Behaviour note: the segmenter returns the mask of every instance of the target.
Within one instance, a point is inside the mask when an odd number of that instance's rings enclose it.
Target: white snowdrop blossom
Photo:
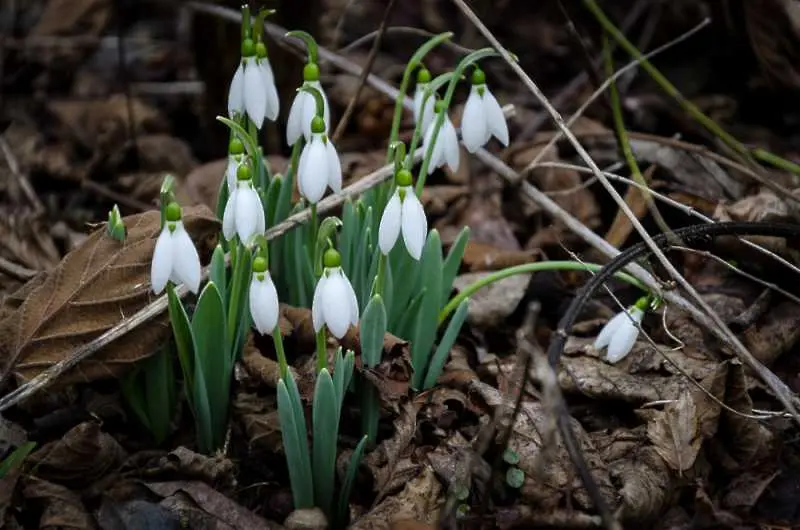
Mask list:
[[[276,119],[279,111],[279,102],[272,71],[263,42],[254,45],[248,38],[242,45],[242,59],[234,75],[229,88],[228,101],[228,111],[230,118],[235,114],[247,114],[248,118],[260,129],[265,118],[272,120]],[[256,55],[259,50],[263,53],[263,57]]]
[[[190,291],[197,293],[199,289],[201,273],[201,267],[198,253],[181,219],[181,210],[177,203],[172,202],[167,206],[164,226],[156,242],[151,265],[151,284],[154,294],[160,294],[170,280],[175,284],[185,284]]]
[[[235,187],[229,196],[223,214],[223,234],[227,241],[238,235],[242,244],[247,244],[254,235],[264,233],[265,229],[265,218],[263,206],[250,177],[250,168],[242,163],[237,170],[237,181]]]
[[[324,259],[325,269],[317,284],[312,301],[312,321],[315,332],[319,332],[324,324],[336,338],[341,339],[346,333],[351,325],[357,325],[359,318],[359,308],[355,292],[349,280],[341,269],[339,252],[329,249],[325,254]]]
[[[286,132],[287,143],[291,146],[295,144],[302,135],[308,143],[311,138],[311,123],[316,114],[316,100],[312,94],[303,90],[299,90],[290,108]],[[303,86],[314,88],[321,94],[323,101],[323,117],[325,125],[325,133],[327,133],[330,122],[330,113],[328,99],[319,81],[319,66],[313,63],[309,63],[304,68],[304,81]]]
[[[332,141],[327,136],[325,132],[325,125],[321,117],[313,116],[312,134],[309,141],[303,148],[298,164],[298,187],[300,194],[312,204],[316,204],[324,195],[326,187],[330,187],[333,192],[338,193],[342,190],[342,174],[339,156]]]
[[[413,259],[420,260],[427,233],[427,221],[423,207],[411,185],[412,178],[410,172],[406,170],[400,170],[396,176],[397,188],[387,204],[380,221],[378,237],[379,248],[384,255],[388,255],[395,245],[401,231],[405,247]]]
[[[594,347],[598,350],[607,347],[606,360],[611,363],[617,363],[626,357],[630,352],[637,339],[639,332],[639,327],[635,324],[641,322],[644,315],[644,310],[638,303],[624,312],[619,313],[609,320],[598,335],[594,343]]]
[[[432,95],[425,100],[425,93],[430,85],[431,75],[427,69],[421,68],[417,75],[417,83],[415,89],[413,101],[413,115],[415,123],[423,134],[427,131],[428,127],[433,120],[435,115],[435,96]]]
[[[509,140],[508,127],[500,105],[485,83],[485,74],[480,70],[476,69],[472,76],[472,87],[463,111],[461,133],[464,145],[469,152],[473,153],[486,144],[494,135],[504,146],[508,146]]]
[[[441,102],[440,102],[436,104],[436,118],[438,119],[440,113],[445,113],[444,120],[437,134],[427,172],[430,175],[434,170],[447,164],[453,173],[458,170],[460,156],[458,139],[456,131]],[[423,144],[426,154],[429,145],[434,141],[433,134],[436,127],[436,121],[432,121],[425,133],[423,140]]]
[[[268,334],[273,332],[278,324],[279,312],[279,303],[277,291],[267,267],[266,259],[259,256],[254,259],[253,266],[253,274],[249,289],[249,306],[254,325],[260,334]]]
[[[239,166],[244,160],[244,146],[241,140],[235,138],[230,141],[229,147],[227,163],[225,172],[225,176],[229,194],[235,189],[237,178],[237,171]]]

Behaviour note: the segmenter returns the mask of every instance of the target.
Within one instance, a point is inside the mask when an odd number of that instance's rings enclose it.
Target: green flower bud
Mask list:
[[[308,63],[304,66],[303,73],[303,81],[308,82],[319,81],[320,77],[320,71],[319,66],[315,63]]]
[[[417,71],[417,83],[429,83],[431,80],[431,74],[429,70],[423,66]]]
[[[258,41],[255,46],[255,55],[260,59],[267,57],[267,49],[266,44],[262,41]]]
[[[254,273],[261,274],[266,272],[267,268],[267,260],[262,256],[257,256],[253,261],[252,269]]]
[[[332,268],[339,267],[341,263],[341,257],[339,253],[336,249],[330,248],[325,251],[323,257],[323,261],[324,267],[328,268]]]
[[[402,187],[411,186],[413,182],[413,178],[411,172],[405,169],[401,169],[396,173],[395,177],[395,181],[398,186]]]
[[[240,164],[237,169],[237,181],[247,181],[251,179],[251,172],[250,167],[246,164]]]
[[[175,222],[180,221],[182,216],[181,209],[177,202],[170,202],[166,208],[165,215],[167,222]]]
[[[471,82],[474,85],[482,85],[486,83],[486,77],[484,72],[479,68],[477,67],[472,71]]]
[[[240,155],[244,153],[244,146],[242,141],[238,138],[233,138],[229,144],[229,148],[228,152],[232,155]]]
[[[324,119],[320,116],[314,116],[311,123],[311,132],[317,134],[324,133],[326,127]]]
[[[254,42],[251,38],[247,38],[242,41],[241,48],[241,57],[253,57],[256,53],[256,47]]]

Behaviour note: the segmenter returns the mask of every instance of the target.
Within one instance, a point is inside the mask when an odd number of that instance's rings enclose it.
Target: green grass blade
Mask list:
[[[356,475],[363,458],[368,439],[369,438],[365,435],[358,444],[353,453],[341,488],[337,512],[335,520],[336,524],[335,528],[344,528],[346,523],[346,519],[349,512],[349,501]]]
[[[282,434],[282,438],[287,464],[295,509],[314,507],[313,486],[308,451],[307,438],[305,434],[305,421],[302,406],[298,409],[296,404],[300,401],[299,395],[295,395],[298,389],[293,384],[292,375],[288,374],[289,386],[284,380],[279,380],[277,392],[278,411]],[[297,435],[302,431],[302,436]]]
[[[455,342],[467,316],[468,310],[468,298],[461,302],[453,315],[437,348],[431,360],[426,373],[422,389],[425,390],[433,387],[442,371],[450,352]]]
[[[313,405],[313,476],[315,505],[323,510],[330,520],[335,486],[335,469],[339,421],[336,391],[331,377],[327,369],[322,368],[317,377]]]

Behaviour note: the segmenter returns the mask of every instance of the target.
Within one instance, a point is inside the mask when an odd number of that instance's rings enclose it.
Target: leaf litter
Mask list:
[[[2,166],[3,188],[13,200],[0,199],[0,257],[25,268],[30,282],[1,269],[0,370],[8,388],[23,383],[148,304],[149,257],[160,225],[157,211],[139,212],[155,202],[163,172],[176,172],[181,202],[199,205],[184,211],[188,230],[206,259],[219,226],[212,213],[225,153],[205,124],[208,101],[190,93],[151,96],[141,85],[129,96],[107,72],[117,72],[117,55],[104,48],[114,35],[112,2],[39,0],[18,6],[15,35],[26,35],[36,54],[12,37],[3,52],[10,78],[3,78],[5,138],[24,178],[30,180],[48,215],[25,203],[19,176]],[[626,360],[611,366],[591,344],[600,327],[618,308],[602,296],[587,307],[567,346],[556,378],[569,403],[570,422],[601,493],[626,525],[635,528],[740,528],[771,524],[796,525],[797,453],[793,430],[761,383],[685,313],[671,308],[644,320],[655,346],[641,337]],[[163,316],[136,327],[67,374],[34,403],[12,409],[3,420],[1,458],[33,438],[38,448],[1,483],[0,518],[9,528],[281,528],[315,524],[313,513],[292,510],[274,394],[277,370],[272,339],[250,336],[236,375],[228,452],[210,457],[193,452],[188,410],[175,415],[172,436],[158,448],[128,414],[101,410],[104,399],[124,411],[115,380],[162,345],[170,330]],[[350,512],[353,528],[437,528],[455,501],[469,508],[460,523],[477,526],[484,502],[497,527],[597,528],[601,523],[560,439],[537,373],[528,385],[508,443],[524,476],[520,489],[505,483],[507,462],[495,470],[504,424],[492,425],[517,395],[520,358],[514,332],[524,324],[520,309],[533,299],[542,302],[542,315],[530,332],[547,345],[559,318],[585,274],[517,275],[478,293],[437,386],[422,394],[410,389],[409,343],[387,334],[381,364],[366,370],[357,355],[357,370],[378,389],[381,400],[381,435],[359,470]],[[642,72],[626,84],[626,123],[633,133],[632,148],[655,189],[720,220],[797,221],[797,205],[769,188],[756,186],[715,147],[653,87],[639,82]],[[460,171],[435,173],[422,198],[431,221],[448,244],[463,224],[474,231],[455,288],[459,291],[489,271],[555,257],[595,258],[578,236],[476,160],[463,156]],[[705,68],[690,62],[682,51],[662,63],[672,78],[697,77],[685,87],[703,111],[714,111],[713,101],[735,101],[741,113],[721,117],[741,139],[797,159],[788,129],[798,114],[786,106],[771,107],[796,83],[796,67],[775,67],[797,51],[795,18],[786,2],[768,2],[715,17],[748,28],[750,38],[716,25],[723,39],[751,52],[762,69],[718,61]],[[699,256],[682,255],[675,262],[758,358],[798,392],[796,303]],[[636,239],[616,207],[581,172],[557,166],[577,159],[563,141],[541,157],[546,166],[526,168],[555,134],[547,124],[502,152],[489,148],[580,221],[622,248]],[[519,61],[548,94],[558,94],[585,66],[569,43],[562,12],[552,6],[504,2],[481,14],[509,48],[527,50]],[[138,16],[139,33],[123,24],[128,51],[128,81],[154,80],[173,91],[186,78],[177,30],[164,30],[175,18],[164,10]],[[375,90],[364,91],[344,143],[345,174],[350,183],[383,163],[382,143],[391,120],[391,104]],[[306,408],[312,396],[314,336],[308,309],[282,306],[280,325]],[[603,102],[595,102],[573,128],[597,162],[626,175]],[[380,24],[366,4],[325,0],[324,19],[342,19],[330,39],[349,43]],[[455,29],[446,3],[426,2],[396,8],[395,22],[439,31]],[[793,292],[791,275],[730,240],[713,250]],[[513,128],[522,133],[540,112],[524,103],[531,97],[496,63],[486,69],[519,107]],[[698,8],[682,1],[649,15],[658,21],[655,42],[684,31]],[[408,43],[389,32],[373,72],[395,83]],[[87,235],[87,223],[99,221],[115,201],[125,209],[128,238],[123,246],[104,236],[103,227]],[[359,405],[347,399],[340,439],[340,478],[359,437]],[[339,116],[355,92],[354,78],[330,71],[330,96]],[[751,237],[796,265],[800,260],[791,241]],[[201,79],[209,95],[225,90],[228,71]],[[701,82],[706,71],[742,81],[722,88]],[[581,89],[558,110],[568,115],[589,95]],[[271,164],[282,171],[288,154],[269,144]],[[664,208],[671,228],[686,224],[685,212]],[[639,218],[653,226],[639,195],[628,194]],[[791,190],[799,186],[785,171],[767,175]],[[639,1],[606,6],[618,20]],[[449,64],[448,52],[436,50],[428,66]],[[341,342],[358,353],[358,332],[351,331]],[[459,43],[482,46],[469,31],[458,31]],[[577,13],[580,2],[565,2],[567,13]],[[231,29],[215,19],[214,32]],[[764,32],[764,20],[782,21]],[[529,42],[532,27],[541,40]]]

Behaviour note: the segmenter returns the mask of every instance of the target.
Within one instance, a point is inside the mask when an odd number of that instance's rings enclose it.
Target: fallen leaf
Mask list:
[[[406,484],[402,492],[386,498],[367,513],[352,523],[349,529],[354,530],[388,530],[396,523],[409,520],[427,524],[437,525],[440,505],[443,501],[441,486],[430,466],[425,466],[420,474]]]
[[[171,529],[180,527],[180,519],[179,515],[156,503],[136,499],[124,502],[118,502],[108,497],[104,497],[101,505],[96,514],[97,522],[101,529],[107,530]]]
[[[514,312],[521,301],[525,296],[532,274],[516,274],[492,283],[470,296],[468,307],[468,321],[471,325],[481,328],[492,328],[500,325]],[[452,285],[459,293],[472,284],[486,277],[490,273],[470,273],[457,276]]]
[[[104,227],[94,232],[80,247],[69,253],[44,281],[31,291],[23,304],[0,323],[0,359],[4,376],[11,370],[20,382],[31,378],[70,355],[74,350],[105,332],[149,303],[154,298],[150,286],[150,263],[157,235],[160,231],[160,215],[157,210],[124,218],[128,237],[121,243],[109,237]],[[118,376],[135,362],[151,355],[171,332],[165,314],[132,330],[84,361],[59,379],[60,384]],[[214,239],[220,224],[206,207],[184,208],[184,223],[199,249],[201,257],[210,255]]]
[[[677,400],[671,403],[657,416],[656,420],[648,424],[648,437],[658,453],[667,463],[671,468],[679,472],[685,471],[692,467],[699,452],[702,443],[702,439],[699,430],[696,405],[694,400],[689,393],[683,393]]]
[[[769,366],[783,354],[792,351],[800,339],[800,317],[797,304],[792,301],[786,301],[771,306],[759,321],[744,332],[743,341],[745,345],[755,358],[765,365]]]
[[[418,465],[402,470],[398,470],[398,463],[405,457],[417,431],[417,418],[418,408],[410,401],[401,405],[400,414],[393,423],[394,431],[393,436],[385,440],[366,456],[364,461],[374,478],[375,483],[374,489],[378,494],[378,501],[388,494],[407,483],[409,471],[418,471]]]
[[[40,514],[37,527],[41,529],[54,530],[58,529],[83,530],[94,530],[95,526],[91,516],[87,512],[78,494],[63,486],[46,481],[31,475],[22,478],[23,486],[22,494],[26,501],[37,507]]]
[[[254,394],[240,392],[235,395],[233,403],[233,416],[243,425],[246,436],[248,447],[262,449],[274,453],[283,452],[282,434],[280,428],[280,424],[277,407],[274,399],[268,398]]]

